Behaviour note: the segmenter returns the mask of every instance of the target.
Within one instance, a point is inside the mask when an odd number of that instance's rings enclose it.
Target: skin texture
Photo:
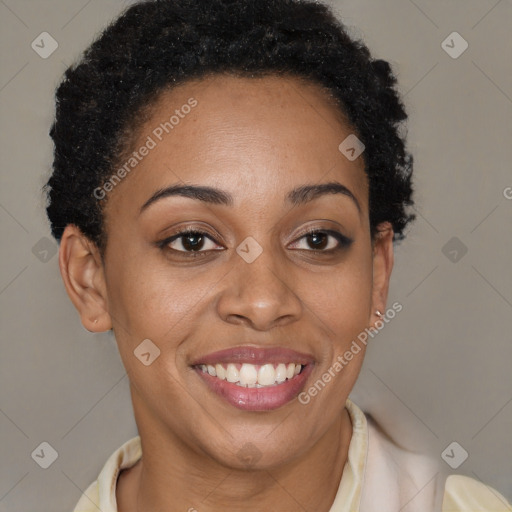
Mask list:
[[[99,332],[113,328],[129,380],[135,416],[142,442],[143,459],[131,469],[121,472],[116,493],[120,512],[189,510],[192,506],[201,512],[216,511],[301,510],[328,511],[338,488],[353,428],[344,404],[358,376],[364,356],[364,349],[320,392],[305,406],[296,399],[273,411],[241,411],[210,391],[190,365],[194,359],[219,350],[240,346],[287,347],[313,356],[314,368],[305,388],[319,379],[348,348],[357,335],[376,321],[375,310],[385,311],[393,259],[392,228],[388,222],[380,226],[382,232],[373,245],[370,236],[367,181],[362,157],[350,162],[337,148],[352,131],[320,86],[282,77],[248,78],[218,76],[182,85],[159,96],[149,120],[142,126],[135,148],[139,148],[154,129],[193,96],[198,103],[107,197],[106,218],[107,245],[103,261],[96,247],[73,226],[67,226],[60,247],[60,268],[69,295],[88,330]],[[208,204],[189,198],[176,196],[160,199],[141,212],[142,205],[159,189],[182,183],[217,187],[233,195],[233,205]],[[342,183],[355,195],[361,209],[345,194],[326,194],[297,207],[285,202],[286,193],[297,186],[334,182]],[[205,239],[205,257],[188,258],[180,238],[164,249],[156,244],[186,225],[207,232],[214,240]],[[336,230],[354,242],[336,252],[322,254],[303,233],[305,227]],[[144,366],[132,353],[142,340],[150,338],[162,352],[150,366]],[[250,235],[264,250],[254,262],[246,263],[235,250]],[[249,442],[262,456],[249,468],[238,452]],[[324,250],[339,245],[334,237],[328,237]]]

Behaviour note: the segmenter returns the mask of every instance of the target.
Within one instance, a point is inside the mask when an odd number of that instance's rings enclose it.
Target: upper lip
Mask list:
[[[203,364],[212,365],[226,363],[245,363],[257,365],[269,363],[271,364],[288,363],[292,363],[306,365],[313,362],[312,356],[282,347],[266,348],[262,348],[247,346],[241,346],[222,350],[198,358],[191,364],[194,366]]]

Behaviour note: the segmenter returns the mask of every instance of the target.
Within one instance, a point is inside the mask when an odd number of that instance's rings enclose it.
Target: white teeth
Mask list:
[[[266,386],[274,384],[276,380],[275,375],[275,370],[273,364],[266,364],[261,366],[258,372],[257,377],[257,381],[260,385],[264,385]]]
[[[225,380],[226,378],[226,371],[222,365],[218,364],[215,365],[216,376],[222,380]]]
[[[286,365],[281,363],[277,366],[275,375],[275,379],[277,383],[281,383],[285,381],[287,377],[286,373],[287,373],[286,369]]]
[[[239,380],[241,385],[244,386],[256,384],[258,381],[258,373],[255,366],[250,364],[242,364],[239,374]]]
[[[222,364],[210,365],[200,365],[202,372],[207,373],[211,376],[236,384],[242,387],[257,388],[272,386],[282,383],[292,378],[300,373],[303,367],[299,364],[290,363],[288,364],[280,363],[276,366],[269,363],[259,366],[246,363],[242,364],[239,371],[234,363],[229,363],[226,368]]]
[[[239,373],[235,365],[233,364],[228,364],[226,374],[226,379],[228,382],[235,383],[239,381]]]

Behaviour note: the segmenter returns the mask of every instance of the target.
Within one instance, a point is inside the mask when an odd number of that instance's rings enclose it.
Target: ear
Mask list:
[[[83,326],[90,332],[101,332],[110,330],[112,326],[111,318],[108,312],[108,303],[102,258],[96,245],[83,235],[81,231],[74,225],[67,225],[60,242],[59,255],[59,264],[61,273],[67,293],[80,315]]]
[[[389,287],[389,283],[394,261],[393,238],[394,233],[392,226],[389,222],[385,222],[378,225],[378,230],[375,241],[373,243],[373,275],[372,306],[371,315],[377,319],[379,318],[374,311],[379,310],[383,315],[385,311]]]

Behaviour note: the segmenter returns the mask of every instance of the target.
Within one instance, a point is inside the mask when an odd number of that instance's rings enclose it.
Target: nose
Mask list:
[[[225,278],[225,287],[222,292],[217,303],[218,313],[224,321],[234,324],[245,324],[255,330],[262,331],[269,330],[276,326],[283,326],[298,320],[302,314],[303,306],[294,282],[292,278],[293,274],[284,272],[285,263],[279,264],[270,250],[265,250],[255,261],[248,263],[237,254],[234,255],[235,261],[232,269]]]

